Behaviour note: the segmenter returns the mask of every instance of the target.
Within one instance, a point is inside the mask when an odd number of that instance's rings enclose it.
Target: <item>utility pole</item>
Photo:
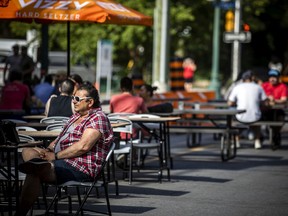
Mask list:
[[[232,81],[236,81],[237,77],[241,70],[241,43],[249,43],[251,40],[252,36],[248,25],[248,28],[244,28],[244,32],[240,27],[241,27],[241,18],[242,20],[241,11],[241,0],[235,0],[235,14],[233,19],[232,21],[228,18],[233,16],[232,12],[230,11],[232,15],[226,14],[226,28],[226,32],[224,32],[223,38],[225,43],[232,43],[232,69],[231,67],[232,71],[231,78],[232,76]],[[231,21],[233,23],[232,27],[230,30],[231,25]]]
[[[235,81],[236,81],[238,75],[241,69],[241,44],[239,40],[235,40],[233,41],[232,54],[232,80]],[[235,9],[234,28],[234,34],[238,34],[240,33],[240,29],[241,11],[241,0],[235,0]]]
[[[160,77],[160,53],[161,29],[161,14],[162,6],[161,1],[163,0],[156,0],[156,6],[154,10],[154,16],[153,35],[153,59],[152,78],[152,82],[154,85],[159,83],[158,82]]]
[[[153,69],[153,74],[152,79],[154,86],[156,83],[161,91],[166,91],[168,87],[167,85],[168,81],[169,58],[170,54],[169,52],[170,48],[170,37],[169,35],[170,25],[169,21],[170,17],[170,0],[156,0],[156,4],[155,15],[156,21],[154,24],[154,46]]]
[[[214,15],[213,34],[213,46],[212,59],[212,63],[211,80],[210,89],[215,91],[216,96],[217,100],[220,96],[220,92],[219,75],[219,38],[220,18],[220,14],[221,10],[219,4],[221,0],[217,0],[213,2],[215,3],[214,7]]]
[[[169,23],[170,17],[170,0],[162,0],[162,17],[161,22],[162,26],[161,31],[161,44],[160,71],[160,87],[162,87],[164,91],[168,90],[168,85],[167,87],[168,79],[169,68],[170,46],[170,21]]]

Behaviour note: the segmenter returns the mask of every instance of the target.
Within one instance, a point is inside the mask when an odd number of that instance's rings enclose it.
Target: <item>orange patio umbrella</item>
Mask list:
[[[153,22],[151,17],[145,15],[130,8],[124,6],[111,0],[73,0],[65,1],[67,0],[56,1],[34,0],[0,0],[0,19],[14,20],[28,22],[47,23],[45,24],[60,22],[64,22],[68,23],[67,40],[68,65],[67,72],[69,76],[70,70],[70,30],[70,22],[86,22],[108,24],[133,25],[142,25],[151,26]]]

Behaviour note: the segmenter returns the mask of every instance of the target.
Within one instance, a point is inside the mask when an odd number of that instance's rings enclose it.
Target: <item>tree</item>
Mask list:
[[[74,63],[80,58],[85,58],[91,61],[96,61],[97,40],[102,39],[108,39],[112,41],[114,45],[114,64],[119,65],[125,74],[129,73],[127,66],[128,62],[132,59],[136,62],[138,70],[145,74],[149,77],[151,73],[151,68],[153,52],[153,27],[136,26],[103,25],[97,24],[81,24],[73,23],[71,26],[71,52],[76,53]],[[288,15],[286,12],[288,9],[288,1],[274,0],[242,0],[243,11],[242,16],[242,20],[250,25],[252,34],[252,42],[248,44],[242,44],[242,70],[256,66],[266,66],[272,54],[277,54],[283,62],[288,59],[288,41],[285,39],[288,32]],[[171,1],[171,26],[170,30],[171,40],[171,55],[174,55],[176,50],[182,50],[184,56],[193,55],[197,62],[198,69],[196,75],[207,78],[209,78],[211,72],[212,46],[213,12],[213,4],[205,0],[183,0]],[[50,40],[49,38],[50,50],[66,50],[66,29],[65,24],[51,24],[49,28]],[[220,77],[223,81],[228,79],[231,73],[231,44],[226,44],[221,41],[220,48]],[[147,15],[153,16],[153,11],[155,7],[155,0],[149,0],[145,1],[139,0],[117,0],[127,6],[133,8]],[[40,29],[40,24],[28,24],[16,22],[11,22],[10,29],[5,31],[5,36],[9,35],[11,30],[13,37],[25,37],[27,29],[32,28]],[[224,32],[224,15],[226,11],[222,10],[221,19],[221,32]],[[6,21],[0,23],[1,27],[8,25]]]

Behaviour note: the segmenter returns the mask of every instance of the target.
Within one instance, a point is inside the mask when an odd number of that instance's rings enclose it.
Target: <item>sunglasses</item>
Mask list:
[[[81,101],[86,99],[90,99],[92,97],[82,97],[82,98],[78,96],[70,96],[73,98],[71,99],[77,102],[81,102]]]

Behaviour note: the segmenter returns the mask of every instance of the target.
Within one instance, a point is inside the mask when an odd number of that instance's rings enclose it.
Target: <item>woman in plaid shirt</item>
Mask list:
[[[105,114],[101,109],[98,91],[91,85],[82,85],[77,91],[73,97],[74,108],[76,113],[70,117],[69,121],[64,127],[60,134],[46,149],[36,148],[25,148],[22,152],[24,163],[19,165],[19,170],[27,174],[23,187],[20,202],[20,208],[15,215],[26,215],[29,210],[40,193],[40,183],[43,182],[60,184],[70,180],[85,181],[93,180],[99,173],[113,140],[113,131],[109,121]]]

